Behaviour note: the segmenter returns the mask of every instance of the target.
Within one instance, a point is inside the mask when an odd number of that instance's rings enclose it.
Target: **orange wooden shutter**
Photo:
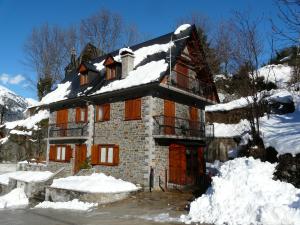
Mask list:
[[[49,156],[49,160],[54,161],[56,158],[56,146],[55,145],[51,145],[50,147]]]
[[[175,134],[175,103],[173,101],[165,100],[164,101],[164,122],[165,128],[164,130],[165,134]]]
[[[101,106],[97,105],[96,108],[96,121],[99,121],[99,107]]]
[[[109,104],[104,104],[103,107],[103,114],[104,112],[103,116],[103,120],[105,121],[109,121],[110,119],[110,104],[108,103]]]
[[[76,108],[75,119],[76,123],[79,123],[80,121],[80,115],[81,111],[79,107]]]
[[[135,99],[127,100],[125,102],[125,120],[129,120],[140,119],[141,117],[141,98],[137,98],[139,99]]]
[[[94,165],[98,164],[99,160],[99,156],[98,145],[94,145],[92,146],[91,157],[91,164]]]
[[[125,103],[125,120],[129,120],[130,116],[130,100],[126,100]]]
[[[113,163],[114,165],[118,165],[119,163],[119,146],[117,145],[115,145],[113,149]]]
[[[65,160],[69,162],[72,157],[72,149],[70,145],[67,145],[66,148],[66,155]]]
[[[141,98],[137,98],[139,99],[135,99],[134,102],[134,115],[135,119],[140,119],[141,117]]]

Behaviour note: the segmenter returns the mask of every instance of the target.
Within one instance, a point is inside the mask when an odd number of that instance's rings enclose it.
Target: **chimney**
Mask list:
[[[121,56],[122,68],[122,79],[126,78],[133,69],[134,67],[134,55],[133,51],[129,48],[122,48],[121,50],[120,48],[119,55]]]

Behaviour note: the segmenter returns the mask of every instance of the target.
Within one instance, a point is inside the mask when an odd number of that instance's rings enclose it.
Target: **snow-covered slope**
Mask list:
[[[282,88],[287,87],[287,83],[290,81],[292,72],[292,68],[290,66],[278,64],[279,65],[268,65],[263,67],[258,70],[259,76],[263,76],[265,79],[265,81],[269,81],[275,83],[278,87]]]
[[[3,106],[5,107],[4,116],[4,121],[12,121],[24,118],[23,113],[26,109],[28,107],[31,105],[32,101],[31,99],[26,99],[18,95],[12,91],[0,85],[0,104],[1,110]]]
[[[300,189],[295,188],[292,184],[273,180],[273,175],[276,165],[251,158],[238,158],[227,162],[222,165],[220,171],[220,176],[213,178],[212,187],[208,190],[206,194],[197,199],[191,203],[190,211],[188,216],[182,216],[182,220],[187,223],[196,222],[214,224],[219,225],[223,224],[234,225],[258,224],[273,225],[300,225]]]

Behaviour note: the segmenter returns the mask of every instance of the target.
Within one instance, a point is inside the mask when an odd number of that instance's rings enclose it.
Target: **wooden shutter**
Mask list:
[[[49,156],[49,160],[51,161],[55,161],[56,157],[56,146],[54,145],[50,145]]]
[[[125,103],[125,120],[134,120],[141,119],[141,98],[137,98],[139,99],[134,99],[126,100]]]
[[[110,119],[110,104],[108,103],[106,104],[104,104],[103,107],[103,121],[109,121]]]
[[[175,103],[173,101],[165,100],[164,101],[164,124],[165,126],[164,133],[168,135],[173,134],[175,134]]]
[[[188,67],[180,64],[176,64],[177,79],[177,83],[179,87],[186,89],[188,88],[188,81],[189,83],[188,76]]]
[[[203,147],[199,147],[198,150],[198,161],[199,175],[205,175],[206,171],[206,165],[204,155],[204,149]]]
[[[92,146],[91,157],[91,164],[94,165],[98,164],[99,162],[99,154],[98,145],[94,145]]]
[[[58,125],[63,124],[69,123],[68,122],[68,109],[61,109],[63,110],[59,110],[57,111],[56,122]]]
[[[196,137],[199,133],[200,128],[199,119],[198,109],[194,107],[190,107],[189,109],[190,117],[189,125],[190,129],[190,134],[192,135],[196,135]]]
[[[114,145],[113,152],[113,163],[114,165],[118,165],[119,163],[119,146],[118,145]]]
[[[72,157],[72,149],[70,145],[68,145],[66,146],[65,161],[69,162]]]
[[[76,123],[79,123],[80,121],[81,114],[81,110],[78,106],[76,109],[75,118]]]

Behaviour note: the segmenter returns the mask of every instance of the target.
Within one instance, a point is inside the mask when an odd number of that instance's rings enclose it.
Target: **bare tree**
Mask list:
[[[232,39],[233,41],[232,32],[232,28],[231,24],[227,21],[223,22],[221,22],[217,28],[216,33],[214,36],[214,42],[213,46],[216,52],[216,54],[218,58],[222,68],[222,72],[226,75],[228,74],[231,69],[231,65],[233,61],[233,56],[232,58],[233,52],[233,46]]]
[[[124,33],[124,45],[126,46],[130,46],[137,43],[138,42],[142,39],[141,35],[136,25],[132,24],[126,26],[123,33]]]
[[[34,70],[37,75],[37,82],[43,81],[47,80],[48,90],[49,92],[52,87],[63,79],[64,75],[64,68],[67,64],[69,60],[70,56],[70,51],[73,46],[76,46],[77,39],[76,36],[76,30],[73,28],[67,29],[63,29],[57,26],[50,26],[47,24],[45,24],[40,27],[33,29],[30,35],[27,39],[24,45],[24,49],[25,57],[24,63]],[[38,97],[41,98],[47,91]]]
[[[258,69],[260,65],[260,58],[263,52],[262,36],[258,30],[258,26],[261,20],[259,19],[255,19],[251,20],[248,16],[243,13],[239,12],[235,12],[232,21],[232,31],[234,35],[233,46],[233,55],[237,68],[239,68],[239,74],[247,81],[240,84],[239,87],[243,96],[248,96],[245,97],[249,104],[250,108],[248,116],[251,128],[251,131],[254,141],[259,143],[260,139],[260,126],[259,119],[262,114],[262,101],[260,101],[262,97],[258,90],[258,82],[260,77]]]
[[[101,51],[105,53],[109,52],[113,50],[118,46],[120,46],[121,37],[123,21],[120,15],[111,12],[107,10],[103,9],[88,18],[81,21],[80,30],[81,43],[84,45],[88,42],[92,43],[96,47]]]

